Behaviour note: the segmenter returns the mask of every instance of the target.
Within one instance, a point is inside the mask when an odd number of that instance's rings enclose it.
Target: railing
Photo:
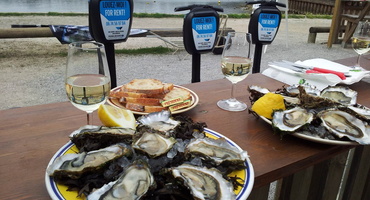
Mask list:
[[[309,13],[316,14],[324,14],[329,15],[333,14],[334,2],[335,1],[324,1],[318,2],[311,0],[289,0],[289,11],[290,13],[301,14],[305,14]]]
[[[370,164],[369,160],[370,156],[370,146],[358,146],[331,159],[320,163],[316,165],[303,170],[274,183],[276,189],[272,190],[269,185],[253,190],[248,200],[265,200],[269,199],[280,200],[366,200],[370,199]]]

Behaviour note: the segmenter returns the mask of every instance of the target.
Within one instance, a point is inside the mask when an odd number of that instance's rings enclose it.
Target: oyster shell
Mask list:
[[[100,149],[114,144],[123,142],[126,143],[132,143],[132,138],[135,133],[134,129],[115,127],[93,126],[85,126],[75,131],[70,135],[70,139],[76,146],[80,151],[80,152],[89,151]]]
[[[86,197],[88,200],[119,199],[135,200],[139,199],[146,194],[149,189],[155,185],[154,177],[150,171],[149,166],[143,161],[140,160],[136,161],[126,169],[124,171],[119,178],[115,181],[111,182],[96,190]]]
[[[296,107],[291,109],[282,111],[275,111],[273,115],[272,125],[281,131],[288,132],[292,132],[297,130],[306,124],[310,124],[314,117],[312,113],[308,112],[305,108]]]
[[[198,167],[186,164],[181,165],[170,169],[172,176],[179,179],[183,181],[184,185],[186,185],[190,190],[195,200],[196,199],[203,200],[208,199],[217,200],[236,199],[236,196],[233,191],[233,187],[231,183],[224,179],[222,175],[218,170],[214,169],[210,169],[203,167]]]
[[[123,156],[128,156],[132,154],[132,150],[125,145],[121,144],[117,144],[99,150],[87,152],[76,154],[68,154],[58,157],[46,170],[49,176],[60,178],[65,178],[78,179],[86,173],[92,172],[96,172],[102,169],[109,163]]]
[[[167,132],[172,130],[180,124],[180,122],[172,119],[170,111],[166,110],[165,111],[157,112],[148,114],[148,115],[138,118],[138,122],[139,122],[143,125],[149,126],[150,127],[155,130],[163,132]]]
[[[132,147],[135,149],[142,151],[149,155],[152,158],[160,156],[168,152],[173,146],[176,142],[176,139],[172,137],[168,138],[158,133],[146,131],[140,134],[143,134],[136,140],[132,143]]]
[[[326,98],[328,98],[334,101],[339,103],[348,105],[352,105],[356,104],[357,98],[357,92],[347,87],[337,86],[330,86],[322,90],[320,96]]]
[[[225,163],[242,166],[238,169],[245,167],[244,164],[248,156],[246,151],[241,150],[231,145],[223,138],[216,139],[208,138],[199,139],[193,140],[186,146],[185,151],[185,155],[191,155],[195,157],[200,156],[203,160],[210,161],[216,165],[219,165],[225,162]]]
[[[340,138],[346,137],[353,141],[355,141],[361,144],[370,144],[370,133],[368,125],[366,123],[352,115],[346,112],[339,110],[325,110],[318,113],[318,116],[322,121],[323,126],[329,131]]]

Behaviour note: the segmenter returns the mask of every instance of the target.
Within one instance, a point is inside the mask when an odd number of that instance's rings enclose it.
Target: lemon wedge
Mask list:
[[[278,94],[272,93],[267,93],[256,101],[251,108],[251,109],[259,115],[265,117],[269,119],[272,119],[272,114],[274,110],[286,110],[283,96]]]
[[[103,124],[104,126],[111,127],[119,127],[136,129],[136,120],[132,111],[115,107],[110,105],[102,104],[98,109],[98,115],[100,120]]]

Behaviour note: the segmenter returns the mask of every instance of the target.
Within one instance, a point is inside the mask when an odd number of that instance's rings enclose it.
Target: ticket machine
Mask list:
[[[223,8],[206,5],[188,5],[190,6],[179,7],[175,8],[175,12],[189,10],[191,11],[184,16],[183,33],[183,40],[186,51],[190,54],[192,54],[192,82],[200,82],[200,61],[201,59],[200,54],[205,53],[212,51],[215,45],[217,39],[219,27],[219,16],[218,12],[223,12]]]

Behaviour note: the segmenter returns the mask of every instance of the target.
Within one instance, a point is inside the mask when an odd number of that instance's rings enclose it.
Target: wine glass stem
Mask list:
[[[355,67],[360,67],[360,61],[359,63],[361,54],[358,54],[358,55]]]
[[[93,120],[92,112],[87,112],[87,125],[92,125],[92,118]]]
[[[234,83],[232,83],[231,95],[231,99],[235,99],[234,95],[235,87],[236,84]]]

